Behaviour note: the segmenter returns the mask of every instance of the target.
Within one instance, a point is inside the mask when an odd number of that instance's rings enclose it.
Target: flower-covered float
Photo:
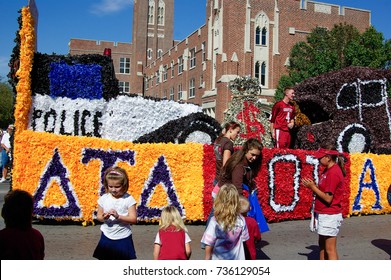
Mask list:
[[[159,108],[160,101],[128,96],[118,96],[116,82],[110,70],[112,60],[100,55],[76,57],[35,54],[34,20],[29,7],[24,7],[21,12],[20,42],[15,49],[12,65],[18,65],[14,80],[16,85],[14,158],[12,188],[23,189],[33,194],[35,199],[34,212],[35,217],[44,219],[81,221],[85,225],[94,222],[97,200],[102,193],[102,175],[107,168],[114,165],[122,166],[128,173],[130,178],[129,192],[136,198],[138,219],[144,221],[154,221],[159,218],[162,207],[168,204],[175,205],[187,222],[205,221],[212,206],[211,192],[215,166],[213,146],[209,144],[219,132],[216,123],[200,112],[197,106],[165,101],[164,109]],[[303,176],[318,179],[319,163],[313,156],[313,151],[303,150],[281,150],[264,148],[261,170],[255,178],[259,199],[267,221],[274,222],[290,219],[309,218],[312,201],[312,193],[298,183]],[[372,154],[346,154],[347,159],[346,194],[344,201],[344,216],[355,214],[379,214],[391,212],[390,203],[387,199],[387,191],[391,181],[391,175],[388,171],[389,156]],[[162,117],[152,126],[143,119],[156,113],[152,108]],[[254,123],[254,117],[238,119],[243,126],[251,128]],[[241,135],[244,139],[254,137],[263,138],[261,130],[258,134],[250,133]],[[252,106],[250,102],[244,112],[250,113]]]
[[[310,119],[311,125],[302,126],[298,132],[297,147],[303,149],[317,149],[320,142],[325,141],[331,141],[336,143],[339,150],[344,152],[355,153],[370,152],[378,154],[391,154],[391,112],[387,89],[391,80],[391,70],[373,69],[365,67],[349,67],[344,69],[328,73],[308,79],[295,87],[296,100],[304,114]]]

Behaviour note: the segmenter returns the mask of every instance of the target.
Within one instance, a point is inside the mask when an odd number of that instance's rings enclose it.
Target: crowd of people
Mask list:
[[[259,139],[250,138],[239,148],[234,150],[234,141],[241,130],[237,122],[229,122],[224,126],[221,134],[214,143],[216,170],[212,194],[213,207],[206,224],[205,230],[200,243],[205,252],[205,260],[256,260],[256,247],[261,238],[261,229],[258,221],[249,215],[251,206],[248,198],[252,190],[257,188],[254,182],[261,165],[263,145]],[[92,255],[95,259],[110,260],[138,259],[133,241],[131,226],[137,223],[136,200],[128,193],[129,179],[125,170],[119,167],[111,167],[105,171],[103,183],[106,193],[98,198],[97,220],[101,222],[101,237]],[[328,145],[320,148],[315,154],[324,169],[317,185],[312,179],[302,178],[302,184],[314,193],[313,219],[311,219],[312,230],[319,234],[320,259],[338,259],[336,240],[343,219],[341,201],[343,191],[344,159],[333,146]],[[44,259],[44,237],[32,227],[33,197],[27,192],[20,190],[12,190],[6,195],[2,213],[7,228],[0,230],[0,251],[1,259]],[[168,205],[162,209],[159,224],[159,228],[154,241],[153,256],[154,260],[186,260],[191,258],[191,239],[180,213],[174,206]],[[285,90],[285,97],[273,112],[271,120],[273,135],[279,147],[286,147],[294,115],[294,107],[290,107],[289,102],[294,96],[293,89],[289,88]],[[10,125],[1,140],[2,148],[3,183],[6,177],[11,147],[9,139],[12,135],[14,127]]]

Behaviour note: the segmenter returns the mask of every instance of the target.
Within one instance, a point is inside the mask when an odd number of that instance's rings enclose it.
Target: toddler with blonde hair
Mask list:
[[[159,225],[159,230],[155,238],[154,251],[153,255],[155,260],[186,260],[190,258],[191,254],[191,248],[190,244],[191,240],[187,232],[187,229],[179,212],[177,208],[173,206],[166,206],[162,211],[160,220]]]
[[[256,258],[256,243],[261,240],[261,234],[260,229],[257,222],[254,218],[247,216],[247,214],[250,210],[250,204],[249,200],[245,197],[240,195],[239,199],[240,207],[240,213],[244,216],[245,220],[248,230],[249,234],[249,238],[245,243],[245,253],[246,259],[251,260],[255,260]]]

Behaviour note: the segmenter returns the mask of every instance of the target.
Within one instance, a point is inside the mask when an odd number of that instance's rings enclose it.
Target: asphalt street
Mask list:
[[[337,244],[340,260],[391,260],[391,215],[369,215],[367,216],[355,216],[345,219],[342,225]],[[318,259],[319,253],[316,234],[309,231],[309,220],[296,220],[269,224],[270,231],[262,234],[262,240],[257,249],[257,257],[261,259],[282,260],[313,260]],[[91,260],[94,249],[100,237],[99,225],[83,227],[82,225],[73,223],[43,223],[39,221],[34,221],[33,227],[39,230],[45,238],[45,260]],[[132,227],[137,256],[138,260],[153,260],[153,244],[158,228],[158,224],[137,224]],[[204,260],[204,252],[200,247],[200,241],[205,227],[203,223],[196,225],[187,225],[192,242],[192,260]],[[9,190],[9,183],[0,183],[0,207],[2,207],[5,193]],[[3,218],[0,222],[0,229],[5,227]]]

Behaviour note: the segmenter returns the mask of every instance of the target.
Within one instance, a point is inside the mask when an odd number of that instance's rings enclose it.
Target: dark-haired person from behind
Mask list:
[[[41,233],[32,227],[33,197],[28,192],[21,190],[12,190],[5,195],[4,199],[4,203],[1,214],[4,219],[6,227],[0,231],[0,254],[1,260],[43,260],[45,248],[44,239]]]

